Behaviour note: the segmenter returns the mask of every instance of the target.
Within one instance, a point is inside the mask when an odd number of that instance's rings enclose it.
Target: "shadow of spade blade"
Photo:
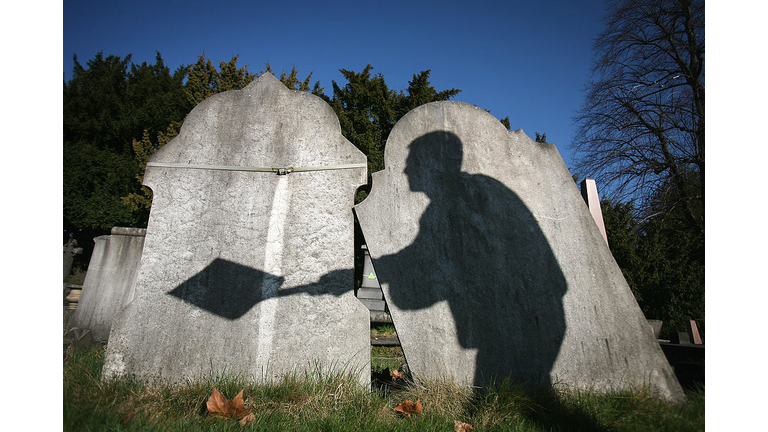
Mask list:
[[[275,296],[278,288],[283,283],[284,278],[226,260],[217,258],[204,269],[168,293],[192,305],[224,318],[232,320],[240,318],[259,302]]]

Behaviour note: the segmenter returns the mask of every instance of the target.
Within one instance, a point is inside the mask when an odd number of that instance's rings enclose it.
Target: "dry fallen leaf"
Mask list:
[[[471,424],[465,423],[455,420],[454,419],[455,431],[456,432],[469,432],[474,430],[473,426]]]
[[[206,404],[208,411],[210,415],[218,415],[222,416],[229,417],[229,410],[230,402],[215,388],[214,388],[210,397]]]
[[[253,413],[252,412],[242,418],[239,422],[240,425],[243,426],[247,423],[256,419]]]
[[[233,417],[238,418],[244,416],[250,411],[250,403],[247,407],[244,403],[243,397],[244,389],[242,389],[235,398],[231,401],[231,407],[233,411]]]
[[[406,400],[406,401],[398,405],[394,408],[395,411],[400,413],[404,415],[405,417],[410,418],[410,414],[420,414],[422,411],[422,406],[419,398],[416,403],[410,400]]]
[[[403,376],[397,369],[393,369],[395,370],[392,370],[391,375],[394,380],[401,379],[403,378]]]
[[[244,404],[243,395],[244,389],[240,391],[236,397],[231,402],[224,397],[216,388],[214,388],[212,394],[206,404],[209,414],[213,416],[220,416],[230,418],[238,418],[246,415],[250,410],[251,404],[247,405]]]

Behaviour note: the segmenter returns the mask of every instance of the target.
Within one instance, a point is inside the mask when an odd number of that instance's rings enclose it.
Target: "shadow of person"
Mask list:
[[[420,219],[418,233],[414,241],[399,252],[373,260],[380,279],[389,283],[389,307],[411,311],[424,309],[444,300],[449,305],[460,346],[465,349],[476,349],[474,385],[482,386],[508,378],[513,381],[547,389],[551,383],[550,374],[566,330],[562,299],[567,289],[566,282],[548,242],[534,217],[518,196],[501,182],[489,176],[462,172],[463,146],[458,136],[450,132],[438,131],[423,135],[410,143],[405,172],[411,192],[425,193],[430,202]],[[418,331],[429,332],[430,322],[420,321]],[[420,347],[420,351],[441,351],[442,346]]]

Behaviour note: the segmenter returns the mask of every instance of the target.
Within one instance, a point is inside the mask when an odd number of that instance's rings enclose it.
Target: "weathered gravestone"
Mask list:
[[[363,385],[369,382],[370,353],[369,312],[354,296],[352,201],[357,187],[366,181],[365,156],[341,135],[338,120],[330,106],[316,96],[288,89],[270,74],[265,74],[242,90],[216,94],[198,105],[187,117],[177,137],[150,157],[143,183],[153,189],[153,202],[133,301],[114,319],[103,369],[103,379],[130,376],[143,380],[177,381],[225,373],[256,380],[273,380],[284,374],[317,368],[358,374]]]
[[[101,236],[94,239],[94,248],[83,285],[83,291],[73,315],[71,325],[84,330],[90,330],[94,341],[107,341],[114,316],[132,299],[134,285],[143,250],[145,230],[140,228],[112,227],[111,235]]]
[[[472,105],[454,101],[430,103],[412,110],[395,125],[385,149],[385,170],[374,173],[371,194],[355,209],[409,367],[416,378],[449,378],[477,386],[506,378],[536,386],[556,385],[599,390],[649,386],[656,395],[673,400],[684,400],[684,394],[554,144],[537,144],[521,131],[508,132],[495,117]]]

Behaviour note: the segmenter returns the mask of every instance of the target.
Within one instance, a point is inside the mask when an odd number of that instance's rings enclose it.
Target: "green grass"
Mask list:
[[[387,374],[391,371],[396,369],[403,373],[405,361],[402,349],[399,347],[372,346],[371,349],[371,365],[373,374]],[[373,323],[370,330],[371,338],[396,338],[397,334],[392,324],[378,323]]]
[[[104,356],[104,349],[70,349],[64,361],[64,431],[253,431],[260,430],[324,431],[454,431],[454,419],[470,424],[478,431],[704,431],[704,388],[688,393],[688,402],[683,404],[664,403],[642,392],[628,392],[602,395],[585,392],[533,392],[503,383],[481,392],[447,382],[404,382],[385,391],[362,389],[353,377],[317,373],[307,376],[289,376],[276,383],[255,385],[228,376],[180,385],[145,385],[129,381],[101,382],[99,378]],[[205,404],[214,386],[231,400],[243,387],[247,403],[253,403],[254,420],[242,427],[234,420],[214,419],[208,416]],[[423,413],[406,420],[392,409],[407,399],[420,399],[424,409]]]

